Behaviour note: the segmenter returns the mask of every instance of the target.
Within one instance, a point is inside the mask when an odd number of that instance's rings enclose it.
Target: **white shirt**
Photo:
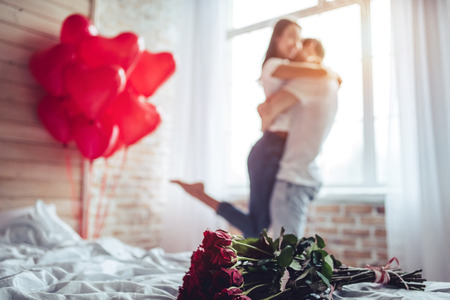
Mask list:
[[[327,136],[333,123],[337,108],[337,95],[339,84],[335,78],[325,77],[323,78],[298,78],[288,80],[283,89],[291,93],[297,97],[300,103],[296,104],[289,110],[290,122],[287,139],[284,152],[277,175],[277,179],[287,181],[298,185],[317,186],[321,181],[320,173],[315,161],[323,142]]]
[[[262,68],[261,81],[266,97],[268,97],[280,89],[287,81],[287,80],[271,76],[274,72],[280,65],[289,63],[289,59],[284,59],[273,57],[268,59]],[[267,130],[271,131],[288,131],[290,122],[290,115],[289,111],[279,114]]]

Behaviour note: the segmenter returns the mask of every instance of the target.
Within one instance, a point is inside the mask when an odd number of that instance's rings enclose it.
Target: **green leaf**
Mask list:
[[[283,236],[283,239],[281,244],[281,248],[283,248],[289,245],[290,246],[294,248],[295,248],[298,242],[298,239],[296,235],[292,234],[287,234]]]
[[[281,239],[284,235],[285,230],[284,227],[281,227],[280,236]]]
[[[248,239],[238,240],[233,240],[232,242],[232,246],[236,251],[238,256],[253,257],[256,251],[250,247],[246,246],[248,245],[253,246],[257,243],[259,239],[255,238],[246,238]]]
[[[323,260],[324,258],[325,260],[325,257],[329,256],[327,252],[324,250],[320,250],[322,249],[316,251],[319,252],[321,255]]]
[[[324,262],[322,267],[322,271],[323,275],[324,275],[330,280],[332,279],[333,271],[333,262],[332,258],[328,255],[324,258]]]
[[[306,270],[301,274],[302,275],[297,276],[295,280],[293,281],[295,282],[299,281],[306,277],[306,276],[316,270],[314,269],[316,268],[310,268]]]
[[[280,270],[280,268],[276,273],[272,280],[272,285],[270,291],[273,294],[275,294],[279,292],[281,288],[281,278],[282,278],[284,274],[284,270]]]
[[[283,249],[281,251],[278,257],[277,256],[277,261],[279,265],[281,268],[285,268],[289,266],[292,262],[294,257],[294,248],[288,245]]]
[[[316,243],[312,243],[308,249],[306,251],[307,255],[310,256],[312,255],[312,251],[313,252],[321,250],[317,245]]]
[[[297,251],[300,253],[307,249],[310,246],[314,243],[315,243],[315,241],[313,237],[308,237],[310,238],[301,238],[299,242],[297,247]]]
[[[272,248],[274,252],[278,251],[279,249],[280,242],[280,238],[277,238],[274,242],[273,240]]]
[[[323,258],[324,262],[330,266],[332,270],[334,267],[334,265],[333,260],[330,255],[328,255]]]
[[[293,270],[298,271],[302,270],[302,267],[299,261],[295,259],[294,259],[289,266],[289,268],[292,268]]]
[[[261,234],[260,237],[260,244],[265,246],[263,248],[267,251],[271,250],[272,253],[278,250],[279,250],[278,247],[279,243],[278,239],[274,241],[272,237],[269,236],[266,229],[264,229]]]
[[[259,261],[257,263],[258,266],[262,266],[271,264],[274,261],[270,258],[266,258],[268,259],[259,259]]]
[[[263,232],[259,238],[235,239],[232,242],[232,246],[236,251],[238,256],[258,259],[259,258],[265,258],[269,257],[273,258],[274,257],[272,248],[267,242],[263,236]]]
[[[326,248],[325,247],[326,245],[324,241],[320,236],[316,234],[315,237],[316,237],[317,245],[320,249]]]
[[[267,245],[268,245],[272,247],[273,243],[273,239],[269,236],[266,229],[265,229],[261,232],[260,239],[262,239],[266,244]]]
[[[277,240],[275,241],[273,246],[275,247],[274,250],[277,251],[278,251],[282,249],[281,245],[283,241],[284,237],[284,227],[281,227],[280,235],[279,238],[275,239]]]
[[[333,265],[338,268],[342,266],[342,262],[338,260],[333,256],[335,255],[331,255],[331,257],[333,261]]]
[[[316,272],[317,274],[322,280],[326,285],[328,287],[330,287],[330,283],[328,279],[323,274],[318,271]]]
[[[315,266],[320,266],[322,263],[322,253],[318,250],[313,250],[310,255],[312,264]]]
[[[314,238],[310,237],[311,238],[303,238],[305,237],[301,238],[297,245],[297,249],[296,250],[297,254],[301,254],[306,250],[313,244],[315,243],[315,242]]]

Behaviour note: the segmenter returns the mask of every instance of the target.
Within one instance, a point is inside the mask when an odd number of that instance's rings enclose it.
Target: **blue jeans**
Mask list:
[[[309,203],[315,198],[319,190],[320,186],[315,186],[317,187],[299,185],[280,180],[277,180],[274,187],[270,205],[270,212],[272,216],[271,233],[275,238],[279,236],[282,226],[285,230],[285,233],[294,234],[300,238],[304,236],[306,224]]]
[[[249,208],[248,213],[246,213],[227,202],[222,202],[219,206],[217,212],[220,216],[224,217],[227,221],[240,230],[245,237],[258,237],[263,229],[268,229],[271,222],[270,213],[270,201],[275,180],[279,165],[283,152],[286,138],[271,132],[265,132],[252,148],[248,157],[248,170],[250,182],[250,191]]]

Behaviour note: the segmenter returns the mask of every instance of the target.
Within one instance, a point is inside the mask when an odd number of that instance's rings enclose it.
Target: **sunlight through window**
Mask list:
[[[338,73],[344,79],[339,94],[339,106],[335,122],[318,158],[324,178],[324,186],[335,187],[381,186],[385,181],[387,143],[385,133],[390,118],[389,95],[389,57],[390,53],[389,34],[389,1],[385,0],[343,1],[337,0],[280,1],[234,0],[232,24],[229,33],[231,49],[230,85],[231,93],[231,119],[229,141],[230,162],[227,177],[229,188],[240,188],[248,186],[248,178],[246,160],[251,147],[260,136],[260,120],[255,107],[265,99],[262,87],[258,83],[263,59],[272,31],[273,24],[284,16],[294,19],[301,25],[303,37],[312,37],[320,39],[324,45],[326,53],[324,64]],[[364,22],[368,22],[370,17],[371,39],[364,39]],[[368,47],[372,57],[363,58],[364,47]],[[370,16],[364,14],[365,9],[360,6],[370,4]],[[367,76],[363,71],[369,64],[371,73]],[[368,170],[374,171],[371,177]]]

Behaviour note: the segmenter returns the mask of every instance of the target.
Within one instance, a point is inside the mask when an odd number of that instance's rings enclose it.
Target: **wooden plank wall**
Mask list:
[[[59,34],[62,22],[68,16],[74,13],[90,15],[93,7],[93,0],[0,0],[0,211],[8,209],[33,205],[37,198],[42,198],[44,202],[56,204],[58,213],[64,220],[73,226],[75,225],[71,210],[71,199],[79,196],[81,185],[80,154],[72,145],[66,150],[48,134],[39,121],[36,112],[36,106],[39,100],[45,96],[45,92],[29,73],[28,62],[33,52],[45,49],[59,42]],[[68,169],[73,177],[73,181],[69,180]],[[71,163],[69,169],[67,165],[68,157]]]
[[[35,51],[46,49],[59,42],[59,34],[62,22],[69,14],[80,13],[90,17],[101,35],[111,37],[126,31],[132,31],[145,39],[147,49],[153,52],[166,51],[173,52],[178,38],[179,0],[0,0],[0,211],[20,207],[32,206],[37,199],[56,204],[58,215],[73,227],[77,225],[72,213],[71,201],[82,196],[90,200],[91,208],[88,216],[90,227],[89,237],[92,237],[96,208],[99,201],[107,201],[110,205],[102,236],[114,236],[130,244],[147,248],[158,246],[162,227],[161,213],[168,184],[167,176],[169,121],[166,114],[160,127],[156,132],[130,147],[124,165],[122,151],[107,160],[97,158],[89,171],[83,171],[83,160],[72,142],[67,150],[52,138],[43,127],[37,117],[36,106],[40,99],[45,96],[45,92],[32,77],[28,68],[28,61]],[[174,79],[167,81],[149,100],[167,112],[174,98]],[[67,157],[70,157],[70,174],[74,177],[71,182],[68,176]],[[102,181],[107,174],[107,187],[102,189]]]

